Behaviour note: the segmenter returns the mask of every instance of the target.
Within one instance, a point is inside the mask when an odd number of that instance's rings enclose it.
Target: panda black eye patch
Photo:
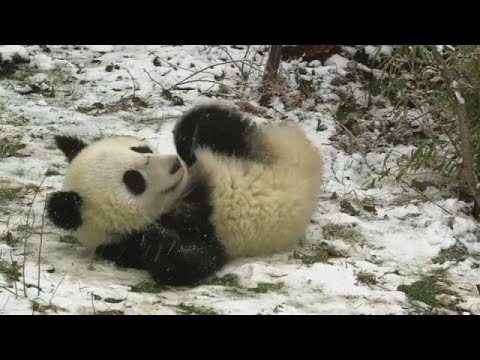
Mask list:
[[[123,181],[130,192],[136,195],[141,195],[146,189],[146,182],[144,178],[140,172],[133,170],[130,170],[126,171],[123,177]]]
[[[139,146],[137,147],[131,147],[130,149],[138,153],[153,153],[153,151],[147,146]]]

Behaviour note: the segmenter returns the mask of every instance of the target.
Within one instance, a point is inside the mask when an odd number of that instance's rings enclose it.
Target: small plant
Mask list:
[[[45,305],[38,303],[40,302],[34,301],[32,303],[32,311],[35,312],[45,314],[50,311],[52,311],[56,313],[61,310],[65,310],[63,309],[50,303]]]
[[[362,271],[360,271],[357,275],[357,279],[359,283],[362,283],[368,286],[376,285],[378,282],[376,276],[373,274]]]
[[[338,258],[342,256],[333,246],[325,242],[323,242],[310,248],[299,250],[294,251],[293,258],[301,260],[305,265],[311,265],[319,262],[324,263],[329,263],[331,258]]]
[[[0,259],[0,274],[3,274],[7,281],[12,282],[18,281],[21,275],[20,268],[21,270],[21,266],[15,261],[8,262],[2,259]]]
[[[468,249],[461,243],[457,241],[454,245],[446,249],[442,249],[437,257],[433,259],[433,262],[441,264],[445,263],[447,261],[458,262],[466,260],[469,254]]]
[[[342,224],[330,223],[325,225],[322,229],[322,233],[323,237],[327,240],[336,239],[342,239],[351,242],[359,241],[363,239],[363,236],[360,231],[348,225]]]
[[[180,311],[181,315],[218,315],[215,311],[214,309],[208,307],[191,305],[183,304],[183,303],[177,306],[177,308],[181,310]]]
[[[284,282],[273,283],[259,282],[256,287],[253,288],[249,288],[248,290],[255,293],[259,293],[263,294],[268,292],[277,291],[281,290],[284,286]]]
[[[59,171],[55,169],[50,168],[46,170],[45,176],[47,177],[60,175],[60,172]]]

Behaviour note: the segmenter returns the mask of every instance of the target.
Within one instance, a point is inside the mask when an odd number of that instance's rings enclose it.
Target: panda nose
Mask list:
[[[178,157],[175,157],[169,171],[169,173],[173,175],[174,174],[181,168],[181,165],[180,161]]]

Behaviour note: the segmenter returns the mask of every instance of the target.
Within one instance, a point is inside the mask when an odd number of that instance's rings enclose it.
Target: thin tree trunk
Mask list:
[[[271,45],[265,69],[265,73],[262,82],[262,95],[259,103],[263,106],[267,105],[272,95],[271,91],[269,90],[271,83],[277,79],[278,71],[280,64],[282,56],[282,45]]]
[[[458,88],[458,84],[453,78],[449,70],[445,61],[439,52],[436,46],[432,44],[431,48],[434,59],[446,84],[448,90],[453,100],[454,112],[455,113],[459,130],[461,142],[461,146],[460,150],[462,161],[463,175],[470,193],[474,200],[474,213],[478,219],[480,207],[480,196],[478,188],[478,181],[475,170],[472,154],[472,148],[470,138],[470,132],[465,105],[465,101]]]
[[[263,78],[263,82],[264,84],[275,79],[277,75],[282,55],[282,45],[271,45],[269,53],[265,70],[265,74]]]

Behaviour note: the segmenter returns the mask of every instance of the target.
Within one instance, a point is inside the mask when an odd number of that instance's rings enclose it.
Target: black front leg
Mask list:
[[[198,231],[188,234],[183,234],[182,239],[177,232],[159,225],[156,225],[149,228],[144,236],[143,251],[149,272],[157,283],[161,285],[173,285],[180,286],[193,285],[213,274],[223,266],[225,262],[225,254],[223,248],[217,241],[215,237],[209,232],[202,233]]]
[[[148,270],[156,282],[160,285],[192,285],[206,278],[222,267],[225,262],[225,256],[223,248],[217,241],[211,230],[204,226],[199,226],[195,223],[181,221],[180,235],[175,231],[157,223],[148,227],[145,232],[132,234],[119,243],[96,247],[96,254],[105,259],[113,261],[119,266],[129,268]]]
[[[98,246],[96,249],[96,254],[101,257],[108,260],[113,261],[120,267],[139,269],[144,270],[148,268],[141,250],[141,242],[143,234],[141,233],[135,233],[127,237],[120,243]]]

